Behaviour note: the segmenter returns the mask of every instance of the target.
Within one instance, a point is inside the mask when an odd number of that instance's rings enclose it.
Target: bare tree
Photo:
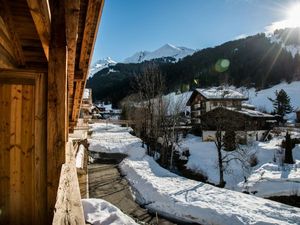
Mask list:
[[[137,92],[139,97],[139,102],[135,105],[139,110],[140,115],[142,115],[142,120],[138,121],[140,124],[141,130],[140,135],[147,145],[147,151],[149,155],[153,156],[156,148],[157,140],[159,136],[159,122],[156,118],[159,111],[157,107],[157,99],[161,99],[164,89],[164,83],[162,75],[155,64],[145,66],[142,73],[137,75],[135,80],[134,87]]]
[[[130,96],[124,100],[123,107],[126,112],[128,118],[135,121],[135,129],[137,132],[139,137],[144,141],[147,146],[147,153],[153,157],[159,149],[160,157],[160,162],[163,166],[173,168],[173,158],[174,152],[178,146],[179,138],[179,134],[175,128],[179,123],[180,117],[185,105],[183,97],[173,96],[174,95],[163,96],[164,86],[164,82],[161,74],[154,65],[143,68],[143,73],[137,75],[134,83],[134,87],[137,93],[134,97]]]
[[[243,163],[247,162],[244,152],[240,150],[240,154],[223,154],[222,150],[227,150],[228,152],[236,150],[233,148],[224,148],[226,144],[226,137],[224,134],[227,132],[235,131],[239,129],[239,125],[243,121],[242,117],[236,116],[232,122],[232,116],[230,116],[230,111],[226,110],[221,107],[210,112],[211,116],[207,116],[205,113],[202,117],[202,128],[212,129],[216,131],[215,136],[211,138],[214,142],[217,150],[218,159],[219,177],[219,182],[218,187],[225,187],[226,183],[224,179],[224,172],[226,168],[230,161],[234,160],[238,160]],[[231,143],[230,146],[237,146],[237,143]],[[236,142],[235,137],[232,141]]]
[[[162,165],[167,166],[172,169],[174,168],[173,160],[174,156],[174,152],[179,149],[180,135],[178,129],[176,129],[176,126],[179,126],[182,115],[185,110],[185,104],[186,100],[184,95],[176,96],[168,95],[170,96],[166,96],[160,100],[160,124],[161,136],[163,140],[163,147],[161,151],[161,156],[160,161]]]

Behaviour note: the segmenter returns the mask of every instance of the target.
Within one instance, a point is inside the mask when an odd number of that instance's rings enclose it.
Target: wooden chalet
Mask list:
[[[92,110],[93,106],[92,97],[92,89],[85,88],[84,90],[82,102],[80,110],[80,117],[83,118],[91,118]]]
[[[72,145],[68,141],[68,133],[72,132],[77,120],[89,66],[104,2],[104,0],[0,0],[0,146],[0,224],[52,224],[55,211],[56,217],[54,224],[84,224],[81,202],[76,197],[78,182],[72,159]],[[68,178],[60,178],[62,170]],[[64,200],[68,201],[68,205],[62,206]],[[62,212],[61,216],[57,212]]]
[[[236,132],[238,138],[241,143],[245,143],[252,140],[256,141],[260,141],[265,139],[269,132],[276,122],[276,118],[272,115],[249,109],[238,109],[230,107],[218,107],[202,115],[201,117],[202,125],[201,123],[202,133],[202,137],[203,141],[207,141],[215,139],[216,130],[224,132],[223,133],[227,130],[231,130]]]
[[[193,92],[186,105],[191,107],[191,118],[192,124],[196,126],[201,124],[201,115],[213,109],[221,106],[225,107],[229,107],[242,108],[242,101],[249,100],[244,95],[234,90],[228,88],[222,87],[215,87],[208,89],[195,89]]]

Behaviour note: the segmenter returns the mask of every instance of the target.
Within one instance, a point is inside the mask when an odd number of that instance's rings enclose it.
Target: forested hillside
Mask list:
[[[300,55],[290,50],[294,46],[296,50],[300,44],[298,39],[294,37],[299,33],[299,29],[290,30],[286,29],[280,31],[276,31],[272,37],[267,37],[264,33],[237,40],[231,41],[215,47],[201,50],[174,63],[172,59],[168,58],[163,58],[136,64],[117,64],[100,71],[92,78],[88,80],[87,86],[93,89],[93,98],[99,100],[108,100],[116,104],[123,98],[134,91],[134,87],[133,83],[134,77],[142,73],[144,68],[150,65],[155,65],[165,78],[166,92],[197,87],[204,87],[225,84],[240,86],[254,87],[258,89],[263,89],[285,81],[289,82],[295,80],[300,80]]]

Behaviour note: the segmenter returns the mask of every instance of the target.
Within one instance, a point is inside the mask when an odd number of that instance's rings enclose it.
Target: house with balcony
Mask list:
[[[243,108],[223,107],[218,107],[201,115],[202,141],[210,141],[215,140],[217,131],[220,131],[223,136],[226,131],[235,131],[236,136],[236,140],[240,143],[244,144],[248,143],[252,141],[263,141],[267,139],[270,131],[274,126],[277,122],[276,117],[272,115],[260,112],[255,110]]]
[[[186,105],[191,107],[191,122],[193,127],[197,128],[201,128],[201,115],[214,109],[218,107],[230,107],[234,108],[241,109],[243,102],[249,99],[241,93],[233,89],[228,88],[224,87],[214,87],[207,89],[198,89],[198,88],[194,90]]]

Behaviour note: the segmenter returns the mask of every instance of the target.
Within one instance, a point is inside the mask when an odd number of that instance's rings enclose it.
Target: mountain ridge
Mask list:
[[[284,40],[286,45],[273,41],[271,37],[262,33],[237,40],[233,40],[214,47],[206,48],[198,51],[191,55],[185,57],[174,63],[160,59],[154,59],[150,61],[144,61],[140,63],[131,63],[129,64],[119,63],[111,67],[110,70],[115,70],[109,76],[105,76],[109,70],[103,70],[98,72],[96,76],[88,80],[87,85],[93,89],[93,93],[94,99],[108,100],[116,104],[123,98],[130,94],[135,92],[134,85],[135,76],[143,73],[144,69],[154,65],[163,76],[166,88],[166,93],[186,89],[192,90],[197,87],[203,87],[218,86],[223,84],[227,84],[237,86],[253,87],[258,90],[270,87],[283,81],[290,82],[296,80],[300,80],[300,56],[298,52],[293,55],[286,46],[300,46],[294,41],[285,37],[292,37],[285,34],[291,31],[284,30],[282,31],[276,31],[276,35],[279,40]],[[228,61],[228,68],[218,68],[224,59]]]
[[[168,57],[174,58],[176,62],[177,61],[182,58],[187,57],[185,56],[192,55],[195,51],[195,50],[185,47],[178,47],[171,44],[166,44],[153,51],[140,51],[127,58],[122,62],[125,63],[140,63],[144,61],[148,61],[150,60]]]

